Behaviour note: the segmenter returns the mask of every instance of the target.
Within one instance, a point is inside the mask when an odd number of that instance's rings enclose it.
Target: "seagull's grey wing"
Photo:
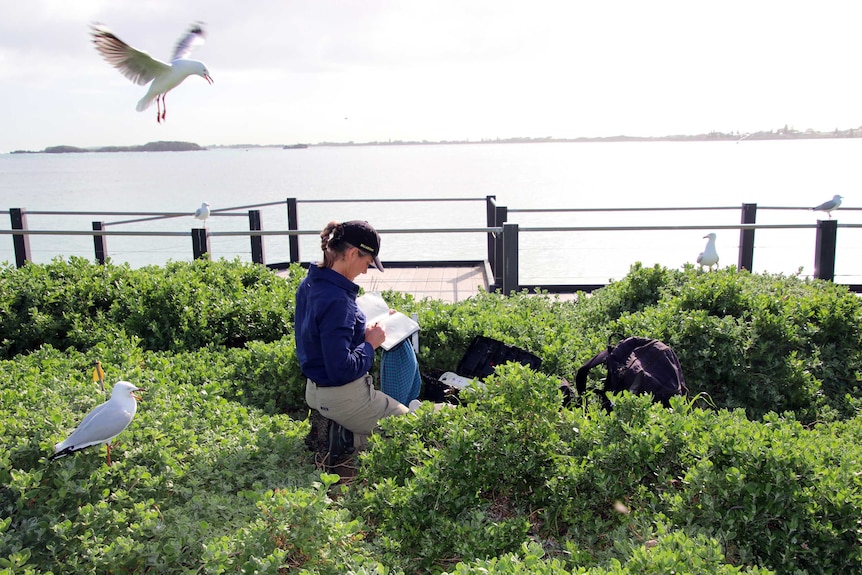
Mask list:
[[[73,446],[76,450],[88,446],[106,442],[119,434],[129,425],[135,414],[114,404],[105,403],[93,410],[82,422],[64,443],[64,447]]]
[[[832,209],[836,206],[836,202],[833,200],[829,200],[811,209],[815,211],[823,211]]]
[[[97,50],[107,62],[119,70],[126,78],[139,85],[146,85],[158,75],[170,70],[170,66],[153,58],[145,52],[133,48],[114,35],[107,27],[100,25],[92,25],[92,31],[93,41]]]
[[[202,45],[205,41],[205,32],[202,23],[199,22],[192,25],[188,32],[182,37],[175,48],[172,60],[188,58],[195,47]]]
[[[75,431],[85,427],[104,409],[108,402],[104,402],[91,410],[87,415],[79,424]]]
[[[704,254],[702,251],[697,257],[696,262],[696,263],[700,264],[702,261]]]

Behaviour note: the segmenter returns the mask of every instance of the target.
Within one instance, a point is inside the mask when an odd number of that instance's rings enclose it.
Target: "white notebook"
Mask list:
[[[378,323],[384,327],[386,338],[381,346],[384,350],[388,351],[418,331],[420,327],[418,323],[403,313],[398,311],[391,313],[388,305],[380,294],[371,292],[357,298],[357,304],[366,317],[367,327]]]

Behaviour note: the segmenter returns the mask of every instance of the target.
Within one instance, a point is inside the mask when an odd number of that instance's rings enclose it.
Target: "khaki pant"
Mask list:
[[[354,444],[357,449],[364,449],[368,436],[374,432],[380,419],[390,416],[408,414],[408,408],[389,396],[374,388],[372,375],[366,375],[344,385],[331,387],[318,385],[308,378],[306,388],[306,402],[311,408],[319,411],[323,416],[336,422],[354,433]]]

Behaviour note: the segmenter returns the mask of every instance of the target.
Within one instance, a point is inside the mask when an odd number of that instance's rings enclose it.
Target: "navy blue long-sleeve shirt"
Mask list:
[[[295,309],[295,333],[297,354],[303,374],[321,386],[339,386],[358,379],[371,369],[374,357],[374,347],[365,341],[366,317],[356,304],[359,287],[338,272],[312,264],[297,291]]]

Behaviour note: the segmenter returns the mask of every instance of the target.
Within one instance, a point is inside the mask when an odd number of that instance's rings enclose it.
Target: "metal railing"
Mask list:
[[[486,209],[486,226],[467,227],[378,229],[383,234],[419,234],[481,233],[487,236],[487,263],[493,278],[488,278],[490,291],[498,289],[507,294],[524,289],[539,289],[554,292],[592,291],[602,284],[522,285],[519,276],[520,234],[546,232],[569,234],[577,232],[613,232],[679,230],[739,230],[740,236],[737,268],[752,270],[755,230],[780,229],[816,229],[814,276],[821,279],[834,280],[838,228],[862,228],[862,224],[839,224],[836,219],[820,220],[815,224],[756,224],[757,204],[744,204],[740,207],[725,207],[570,208],[512,209],[498,205],[494,196],[482,198],[326,199],[299,200],[292,197],[282,201],[211,210],[211,216],[248,217],[249,229],[240,231],[212,231],[204,227],[193,228],[189,231],[156,231],[111,229],[122,225],[192,216],[188,213],[122,212],[27,211],[21,208],[9,209],[11,228],[0,233],[12,237],[16,264],[19,268],[32,260],[29,244],[30,236],[93,236],[95,260],[104,265],[108,257],[106,238],[112,236],[169,237],[190,237],[192,241],[192,258],[208,258],[212,254],[210,238],[248,236],[251,246],[251,258],[253,262],[281,269],[300,261],[299,236],[319,234],[319,230],[299,230],[299,204],[346,203],[484,202]],[[522,226],[508,221],[509,214],[525,213],[723,211],[741,211],[741,224],[639,225]],[[27,224],[27,215],[114,217],[126,218],[114,221],[92,220],[92,230],[30,230]],[[289,258],[286,262],[266,263],[263,239],[272,236],[287,236],[289,243]],[[286,229],[263,231],[260,208],[284,205],[287,213]],[[439,261],[387,262],[388,267],[418,267],[451,266],[468,263],[474,265],[485,262]],[[808,210],[801,207],[761,207],[761,210]],[[862,285],[849,285],[856,292],[862,291]],[[862,209],[844,207],[842,212]]]

